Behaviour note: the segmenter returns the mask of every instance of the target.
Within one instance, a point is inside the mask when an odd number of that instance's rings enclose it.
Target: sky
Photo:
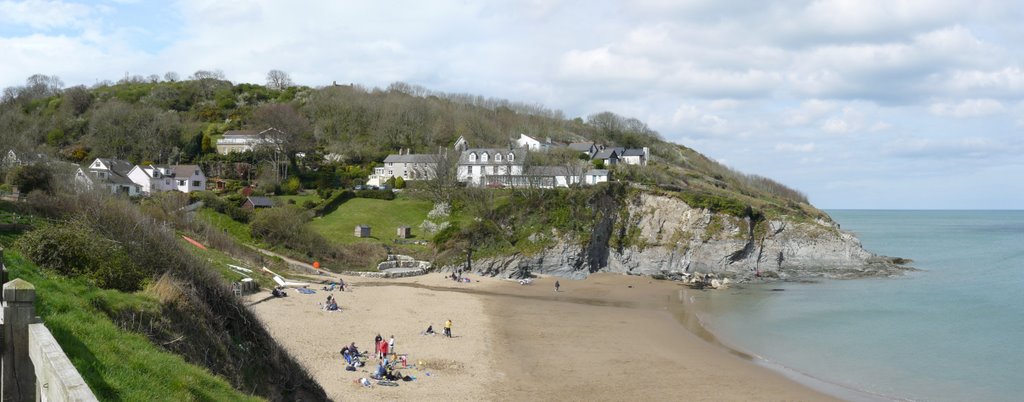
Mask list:
[[[69,86],[172,71],[184,78],[198,70],[221,70],[233,82],[265,83],[268,70],[284,70],[300,85],[323,86],[336,82],[383,88],[397,80],[439,91],[473,94],[543,105],[575,118],[606,111],[643,120],[669,141],[683,144],[737,170],[769,177],[805,193],[814,205],[826,209],[1024,209],[1024,3],[1018,1],[956,0],[797,0],[467,1],[187,0],[169,1],[103,0],[94,1],[0,0],[0,87],[22,85],[31,74],[57,75]]]

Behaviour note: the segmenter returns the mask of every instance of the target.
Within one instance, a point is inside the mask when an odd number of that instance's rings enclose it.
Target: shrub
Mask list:
[[[327,199],[321,204],[312,210],[315,216],[323,216],[332,212],[340,205],[349,199],[353,198],[355,195],[351,190],[342,190],[335,193],[331,198]]]
[[[316,201],[310,200],[306,200],[302,202],[302,207],[306,209],[312,209],[316,207],[317,205]]]
[[[393,191],[389,190],[359,190],[355,192],[355,196],[361,198],[380,199],[387,200],[391,200],[395,199],[395,195]]]
[[[39,266],[65,276],[72,277],[80,276],[88,279],[99,287],[127,291],[134,291],[140,289],[143,281],[150,275],[143,267],[133,264],[123,246],[118,242],[105,237],[80,221],[70,223],[46,226],[25,234],[18,242],[18,247]]]

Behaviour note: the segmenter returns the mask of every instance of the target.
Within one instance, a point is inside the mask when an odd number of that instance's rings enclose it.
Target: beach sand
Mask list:
[[[680,324],[680,317],[693,317],[671,299],[679,297],[679,284],[640,277],[600,274],[581,281],[560,280],[563,291],[554,292],[554,278],[542,278],[525,287],[513,281],[472,276],[472,284],[456,283],[438,273],[425,276],[390,280],[345,277],[352,291],[303,294],[291,289],[287,298],[267,298],[268,292],[248,296],[248,302],[270,331],[310,372],[334,400],[651,400],[814,401],[834,399],[790,380],[735,353],[706,341]],[[410,365],[423,361],[426,366],[401,370],[418,379],[398,386],[363,388],[353,381],[369,375],[377,360],[356,372],[344,371],[339,349],[353,340],[361,350],[372,349],[372,340],[379,332],[385,339],[394,334],[398,354],[407,353]],[[328,293],[338,298],[342,312],[323,312],[316,304],[325,301]],[[452,319],[454,339],[440,336],[445,319]],[[431,323],[439,336],[419,335]]]

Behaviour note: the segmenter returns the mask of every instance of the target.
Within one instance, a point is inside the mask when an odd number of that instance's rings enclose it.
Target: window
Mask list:
[[[186,184],[186,180],[178,180],[177,183],[180,186],[185,186]]]
[[[475,162],[477,159],[477,155],[474,153],[470,153],[469,157],[469,161],[471,162]]]
[[[514,160],[514,153],[509,152],[507,159],[509,162],[513,162]]]
[[[197,188],[201,186],[201,182],[199,181],[193,181],[192,183],[192,187],[197,187]]]
[[[493,166],[486,166],[485,170],[486,172],[486,174],[490,175],[494,174]]]
[[[481,154],[480,162],[488,162],[488,154],[485,152]]]
[[[165,181],[165,185],[171,185],[171,181],[168,179],[166,180]]]
[[[495,156],[495,161],[497,162],[501,162],[502,160],[502,155],[500,153],[496,153]]]

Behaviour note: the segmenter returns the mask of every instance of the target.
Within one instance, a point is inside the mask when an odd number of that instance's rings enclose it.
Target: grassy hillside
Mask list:
[[[361,198],[355,198],[348,200],[328,215],[313,220],[310,225],[314,230],[322,234],[332,241],[344,244],[359,242],[382,242],[389,245],[396,237],[396,231],[399,226],[412,226],[413,239],[424,240],[430,239],[423,233],[419,226],[426,218],[433,205],[430,201],[399,198],[393,200],[385,200]],[[354,236],[355,225],[368,224],[372,227],[371,238],[358,238]]]
[[[160,311],[160,302],[156,296],[148,292],[129,293],[100,289],[81,280],[41,274],[39,268],[13,251],[6,251],[7,263],[12,279],[20,278],[33,284],[37,291],[37,312],[96,395],[100,400],[151,401],[257,401],[263,399],[238,392],[223,378],[213,375],[206,369],[186,362],[182,357],[159,348],[139,333],[126,330],[112,320],[111,316],[127,313],[143,315],[157,315]]]

